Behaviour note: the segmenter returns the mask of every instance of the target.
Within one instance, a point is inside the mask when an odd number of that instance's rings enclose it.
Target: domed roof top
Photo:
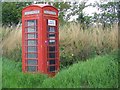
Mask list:
[[[49,4],[31,4],[34,5],[41,7],[50,6]]]

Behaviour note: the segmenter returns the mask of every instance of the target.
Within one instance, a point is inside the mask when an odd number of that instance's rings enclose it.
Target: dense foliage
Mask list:
[[[26,6],[30,4],[31,3],[27,3],[23,2],[25,3],[19,2],[3,2],[2,5],[2,22],[4,26],[8,25],[6,26],[16,25],[21,21],[22,9]]]

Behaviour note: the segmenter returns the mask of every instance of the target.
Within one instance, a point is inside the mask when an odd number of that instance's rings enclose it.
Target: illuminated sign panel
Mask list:
[[[25,12],[25,15],[37,14],[41,13],[40,12],[39,10],[35,10],[33,11],[29,11]]]
[[[44,13],[47,14],[56,15],[56,12],[52,11],[45,10]]]

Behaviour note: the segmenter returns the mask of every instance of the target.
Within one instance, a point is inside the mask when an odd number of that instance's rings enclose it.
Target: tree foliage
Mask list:
[[[27,3],[23,2],[25,3],[21,2],[10,2],[12,3],[7,2],[3,2],[2,7],[2,24],[6,26],[6,25],[9,26],[18,24],[18,23],[21,19],[21,14],[22,8],[31,3]]]
[[[57,2],[52,5],[55,6],[59,11],[59,17],[60,23],[62,23],[66,22],[64,18],[65,16],[65,12],[67,12],[67,11],[71,6],[69,2]]]
[[[117,12],[118,8],[118,2],[110,2],[102,4],[103,3],[96,3],[92,5],[93,4],[87,4],[87,0],[84,1],[79,3],[77,2],[49,2],[49,4],[54,6],[55,7],[59,10],[59,21],[61,25],[67,22],[72,18],[70,17],[76,16],[76,21],[82,25],[83,27],[83,29],[87,27],[87,28],[91,25],[92,21],[93,23],[97,22],[102,24],[103,26],[104,27],[109,26],[113,24],[115,21],[115,23],[118,22]],[[31,4],[32,2],[4,2],[2,6],[2,21],[3,25],[11,26],[12,25],[17,25],[21,20],[21,14],[22,8],[24,8],[26,6]],[[100,13],[94,13],[94,16],[91,16],[85,15],[86,14],[82,11],[87,7],[88,7],[91,6],[99,8]],[[41,4],[45,2],[37,2],[38,4],[42,3]]]
[[[117,11],[118,7],[118,2],[110,2],[102,4],[100,3],[101,4],[97,3],[96,4],[95,6],[99,8],[100,13],[96,14],[98,13],[95,13],[93,18],[94,20],[94,22],[98,22],[102,24],[104,30],[104,28],[110,26],[114,23],[117,23],[118,21]]]

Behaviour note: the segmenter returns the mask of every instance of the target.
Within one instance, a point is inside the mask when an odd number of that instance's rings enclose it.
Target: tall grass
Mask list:
[[[2,39],[1,44],[3,51],[3,56],[8,57],[6,58],[11,58],[16,60],[20,60],[21,58],[21,47],[22,37],[21,26],[19,29],[15,28],[11,28],[13,29],[9,28],[4,29],[6,28],[2,28],[1,32],[2,34]]]
[[[113,51],[117,50],[118,46],[118,32],[117,25],[114,25],[111,29],[107,28],[104,30],[100,27],[92,27],[85,30],[82,30],[80,24],[75,23],[71,23],[61,26],[60,27],[60,47],[61,65],[66,66],[72,64],[74,65],[72,66],[71,66],[67,69],[63,69],[53,78],[46,78],[46,76],[39,74],[23,74],[21,70],[21,62],[15,62],[16,60],[19,61],[21,60],[21,31],[22,33],[21,27],[16,29],[16,28],[11,29],[9,28],[4,28],[0,29],[0,35],[2,36],[2,40],[0,42],[1,47],[2,45],[3,52],[3,56],[9,58],[11,59],[9,59],[3,58],[3,68],[2,73],[3,73],[2,77],[3,81],[3,86],[4,88],[9,87],[13,88],[17,87],[22,88],[29,87],[27,88],[38,87],[48,87],[52,88],[57,87],[66,87],[64,88],[71,87],[75,87],[73,88],[79,87],[84,88],[95,87],[99,87],[103,88],[108,87],[112,88],[118,86],[118,71],[117,54],[113,55],[108,55],[96,57],[93,59],[86,59],[96,55],[100,55]],[[80,60],[86,60],[86,62],[79,62],[77,61],[82,61]],[[78,62],[77,64],[73,64],[74,62]]]
[[[65,50],[63,51],[77,53],[81,51],[82,50],[86,50],[91,48],[92,47],[96,49],[96,51],[101,49],[110,48],[112,50],[114,50],[118,48],[118,29],[116,24],[112,29],[106,28],[106,30],[103,30],[102,27],[97,28],[99,27],[90,28],[85,30],[82,30],[80,24],[72,23],[68,24],[70,25],[64,25],[64,26],[60,28],[60,44],[63,46],[65,46]],[[99,51],[98,53],[100,53]]]
[[[18,44],[19,45],[21,46],[22,39],[22,35],[21,28],[17,29],[16,28],[10,29],[11,28],[4,29],[3,27],[2,34],[3,32],[2,36],[3,35],[2,37],[3,41],[2,39],[3,49],[6,50],[10,51],[16,48]]]
[[[118,29],[116,24],[115,26],[110,29],[111,28],[107,28],[104,30],[103,31],[102,27],[93,27],[83,30],[81,29],[81,25],[79,24],[73,23],[71,23],[60,27],[60,39],[61,55],[61,60],[64,65],[66,65],[78,61],[78,58],[80,58],[80,60],[86,60],[87,58],[94,57],[96,55],[101,55],[112,51],[117,50],[118,46]]]
[[[97,55],[105,54],[106,53],[117,49],[118,47],[118,30],[117,25],[113,25],[115,26],[111,28],[112,29],[107,28],[104,30],[103,31],[102,27],[92,27],[85,30],[83,30],[81,29],[81,25],[77,23],[72,23],[68,24],[65,25],[61,26],[60,26],[59,30],[60,34],[60,46],[61,60],[68,62],[74,62],[76,60],[77,62],[76,57],[81,59],[79,60],[84,60],[92,56]],[[3,55],[14,58],[19,59],[21,54],[20,55],[21,51],[21,31],[22,33],[21,26],[20,28],[8,29],[10,28],[4,29],[3,27],[2,32],[3,39],[2,41],[3,51]],[[13,55],[16,57],[11,57],[13,56],[12,54],[16,53],[17,51],[17,55]],[[66,59],[67,57],[67,61]]]

